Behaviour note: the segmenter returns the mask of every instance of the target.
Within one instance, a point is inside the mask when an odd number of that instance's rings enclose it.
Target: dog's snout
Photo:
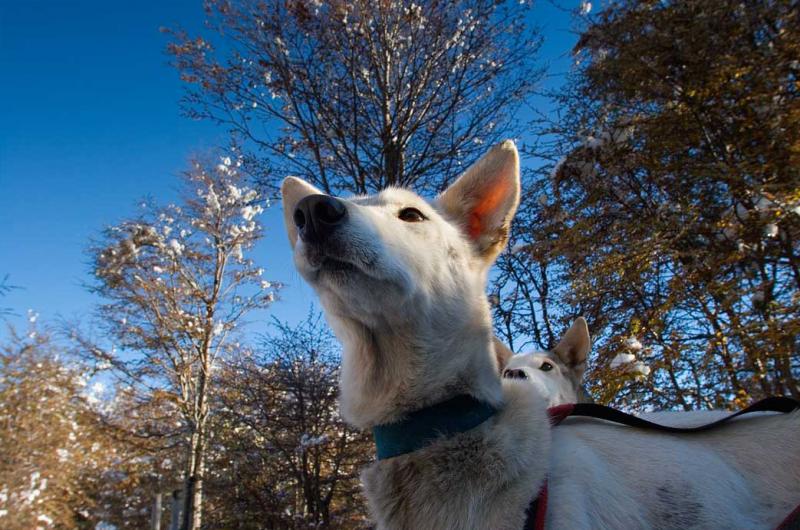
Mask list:
[[[330,235],[334,230],[344,222],[347,212],[345,205],[339,199],[326,195],[311,195],[302,199],[297,205],[293,214],[293,220],[302,240],[311,243],[318,242]]]
[[[341,201],[331,197],[325,197],[316,204],[313,211],[313,215],[323,223],[333,225],[339,224],[346,214],[346,210]]]
[[[306,221],[306,217],[304,212],[300,208],[296,208],[293,215],[293,219],[296,227],[300,230],[305,228]]]
[[[506,369],[503,373],[503,378],[518,379],[527,379],[528,377],[526,373],[521,369]]]

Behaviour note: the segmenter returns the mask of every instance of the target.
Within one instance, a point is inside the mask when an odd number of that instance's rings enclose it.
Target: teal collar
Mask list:
[[[498,410],[490,404],[479,400],[469,395],[459,395],[455,397],[410,413],[402,420],[394,423],[379,425],[372,428],[379,460],[393,457],[412,452],[428,445],[438,438],[447,437],[473,429],[494,415]]]

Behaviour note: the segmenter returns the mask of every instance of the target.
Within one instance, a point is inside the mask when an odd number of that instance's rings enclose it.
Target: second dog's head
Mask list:
[[[299,178],[287,178],[282,185],[285,222],[297,269],[317,292],[329,320],[345,347],[344,371],[348,371],[348,362],[359,362],[358,383],[370,378],[370,384],[405,385],[404,396],[415,395],[414,387],[427,384],[434,396],[440,388],[466,385],[479,369],[492,374],[491,325],[485,290],[487,271],[506,243],[511,222],[519,201],[519,158],[514,144],[509,141],[495,146],[431,203],[405,189],[389,188],[375,195],[341,199],[325,194]],[[468,354],[453,349],[482,350],[491,360],[479,360],[480,369]],[[349,349],[374,349],[357,360],[347,358]]]
[[[591,347],[591,340],[586,320],[580,316],[574,322],[555,347],[549,351],[536,351],[514,355],[506,355],[502,373],[504,378],[510,379],[523,380],[534,386],[548,401],[548,405],[552,406],[569,403],[587,402],[591,400],[581,384],[586,367],[587,357]]]

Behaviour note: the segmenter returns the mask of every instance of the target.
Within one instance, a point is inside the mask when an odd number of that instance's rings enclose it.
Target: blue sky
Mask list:
[[[226,143],[226,131],[207,123],[181,117],[178,106],[182,86],[164,51],[168,38],[158,31],[160,27],[183,28],[194,34],[203,29],[202,1],[186,0],[127,2],[46,0],[0,0],[0,67],[4,80],[0,85],[0,278],[8,273],[10,283],[20,287],[0,302],[0,307],[11,307],[17,314],[10,322],[23,327],[26,310],[34,309],[45,323],[59,318],[87,318],[97,301],[84,287],[90,273],[85,252],[89,239],[106,226],[136,213],[137,200],[148,194],[163,204],[176,197],[178,177],[193,153],[205,153]],[[267,271],[265,276],[288,285],[269,313],[292,322],[304,317],[315,298],[292,267],[278,205],[263,214],[266,233],[256,258]],[[569,67],[569,51],[575,41],[569,12],[545,0],[541,0],[533,12],[545,38],[541,58],[550,65],[551,87]],[[564,2],[560,5],[574,9],[578,1]]]

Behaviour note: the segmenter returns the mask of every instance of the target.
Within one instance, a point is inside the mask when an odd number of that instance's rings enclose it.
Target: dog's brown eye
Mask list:
[[[398,215],[399,219],[400,219],[406,222],[420,222],[426,220],[426,218],[420,211],[415,208],[408,207],[401,210]]]
[[[553,365],[549,362],[545,361],[545,363],[544,361],[540,367],[540,370],[545,371],[549,371],[553,369]]]

